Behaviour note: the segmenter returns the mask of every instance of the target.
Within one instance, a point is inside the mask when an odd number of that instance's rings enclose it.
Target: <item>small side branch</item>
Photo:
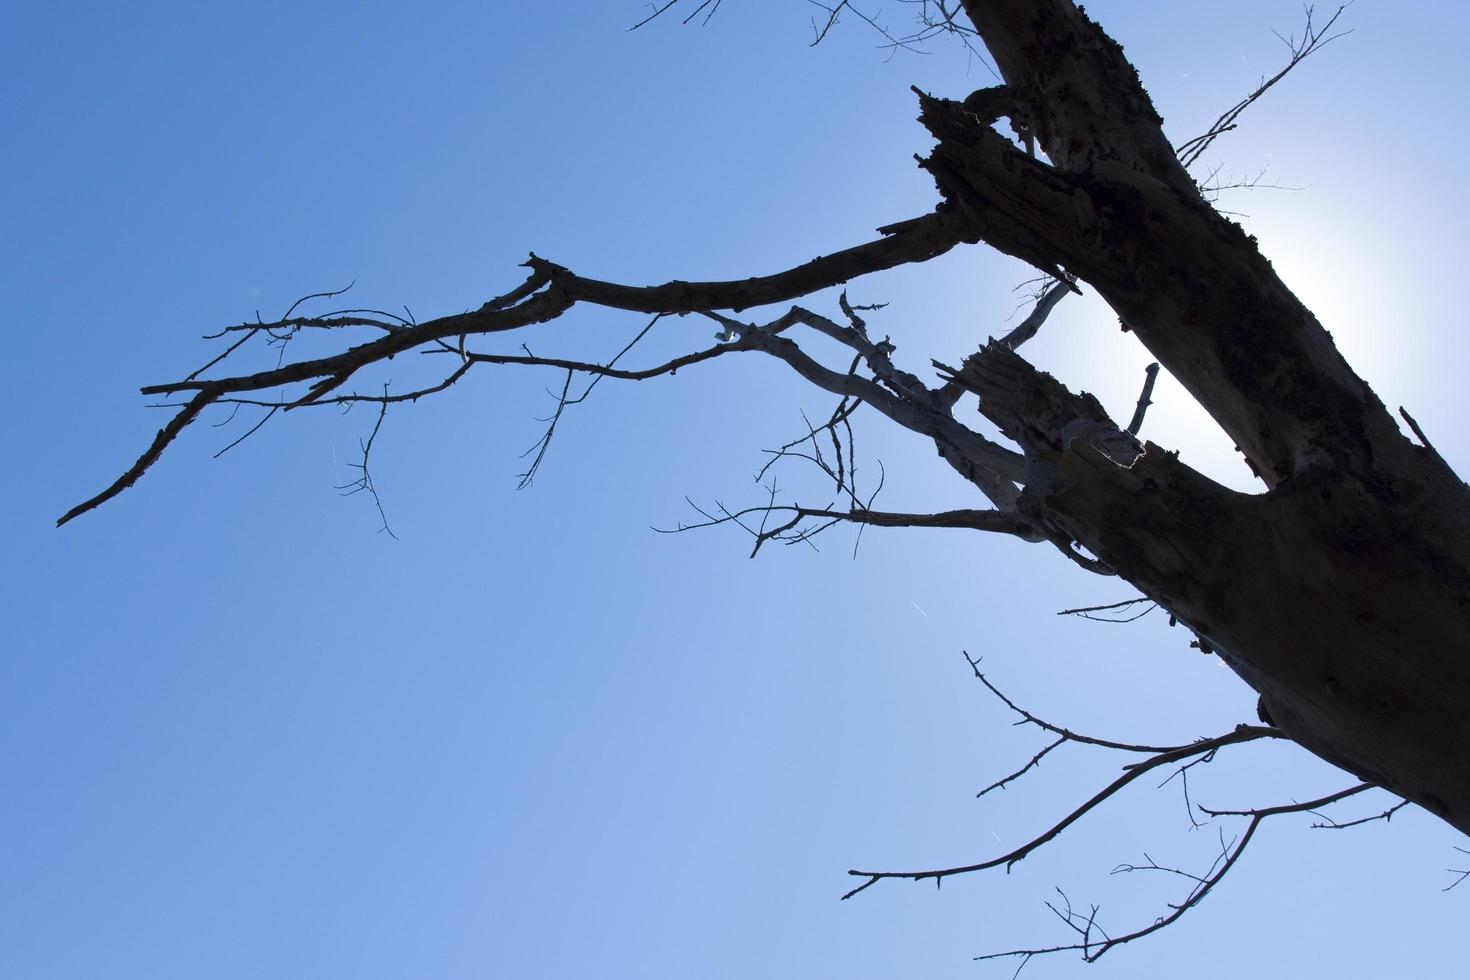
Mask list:
[[[691,506],[706,519],[692,524],[679,523],[675,528],[652,528],[659,533],[676,533],[733,523],[742,527],[756,539],[750,557],[754,557],[765,542],[774,540],[787,544],[808,543],[818,533],[835,523],[843,522],[865,526],[890,527],[962,528],[1010,535],[1033,541],[1038,533],[1034,526],[1016,513],[981,509],[962,509],[929,514],[876,511],[858,507],[846,511],[772,503],[731,511],[718,504],[718,514],[704,510],[691,502]],[[747,519],[759,516],[763,518],[773,514],[787,515],[788,519],[775,526],[752,526]],[[822,522],[816,527],[802,528],[801,522],[810,520]]]
[[[203,385],[194,396],[157,434],[148,448],[135,463],[105,490],[70,509],[57,520],[55,526],[59,527],[115,497],[133,485],[158,459],[179,434],[207,407],[219,398],[221,392],[216,388]]]
[[[1099,622],[1116,623],[1129,623],[1141,618],[1159,607],[1148,597],[1137,598],[1108,604],[1060,610],[1056,615],[1063,616],[1074,616]],[[1122,614],[1122,610],[1129,610],[1133,607],[1145,603],[1149,604],[1141,611]],[[1119,616],[1102,616],[1097,613],[1118,612]]]
[[[900,50],[921,51],[914,38],[895,35],[877,21],[874,16],[864,12],[847,0],[840,0],[834,6],[829,6],[817,0],[807,0],[825,13],[825,20],[819,25],[816,16],[812,20],[813,39],[809,45],[814,47],[821,43],[836,24],[842,11],[847,10],[857,16],[884,39],[883,47],[892,53]]]
[[[1312,829],[1330,829],[1337,830],[1355,827],[1374,822],[1381,821],[1388,823],[1395,814],[1409,805],[1409,801],[1402,800],[1377,814],[1344,822],[1339,822],[1323,815],[1320,822],[1312,825]]]
[[[576,373],[575,369],[569,368],[555,409],[542,436],[534,446],[523,455],[536,454],[525,472],[519,475],[518,489],[525,489],[530,486],[549,448],[558,423],[567,407],[583,402],[623,357],[649,333],[663,316],[657,313],[606,365],[601,365],[602,370],[591,372],[593,376],[579,395],[572,397],[569,393]],[[471,363],[466,355],[465,364]]]
[[[974,675],[986,688],[994,696],[1021,719],[1016,725],[1029,724],[1060,737],[1064,741],[1073,742],[1126,752],[1144,754],[1170,754],[1196,748],[1200,742],[1164,746],[1140,743],[1127,743],[1084,735],[1041,719],[1017,704],[992,683],[979,668],[981,658],[971,658],[966,651],[963,655],[971,667]],[[1253,733],[1252,738],[1283,737],[1275,728],[1244,726]],[[1242,729],[1238,728],[1231,734],[1237,734]]]
[[[1145,368],[1145,380],[1131,420],[1126,430],[1130,436],[1137,436],[1144,421],[1146,410],[1152,404],[1151,397],[1160,368],[1156,361]]]
[[[720,6],[721,0],[702,0],[682,19],[681,24],[688,24],[702,13],[706,14],[701,24],[707,25]],[[637,30],[658,17],[677,4],[680,0],[666,0],[659,5],[649,4],[653,8],[650,13],[641,20],[627,29],[630,31]]]
[[[377,418],[367,438],[360,443],[361,456],[359,463],[350,464],[360,473],[357,479],[338,487],[346,497],[364,492],[372,499],[380,519],[380,533],[384,533],[397,540],[397,536],[389,524],[382,501],[373,480],[370,468],[370,456],[376,439],[380,431],[390,403],[384,399],[380,404]],[[384,388],[385,399],[387,395],[387,384]]]
[[[1008,349],[1014,350],[1037,334],[1056,305],[1069,293],[1076,291],[1075,279],[1054,279],[1038,299],[1031,313],[1017,326],[997,342]]]
[[[679,523],[675,528],[653,528],[661,533],[675,533],[725,524],[735,524],[753,537],[752,559],[767,541],[815,546],[814,537],[841,523],[859,526],[854,552],[861,540],[861,529],[870,526],[895,527],[953,527],[1009,534],[1031,542],[1046,540],[1046,532],[1014,510],[953,509],[939,513],[902,513],[876,510],[872,505],[884,486],[883,466],[878,462],[878,480],[872,489],[859,490],[859,460],[856,452],[852,416],[865,402],[859,397],[844,394],[824,423],[815,426],[803,416],[807,433],[767,452],[770,457],[755,475],[756,482],[766,481],[773,468],[786,461],[800,461],[819,471],[830,483],[830,502],[817,506],[777,503],[779,494],[773,475],[765,485],[767,502],[734,511],[718,501],[713,509],[705,509],[689,501],[691,507],[705,519],[699,523]],[[860,352],[849,367],[848,376],[854,376],[863,356]],[[844,308],[860,327],[861,319],[844,303]],[[736,323],[730,332],[756,329]]]
[[[1064,909],[1050,908],[1081,937],[1079,941],[1040,948],[1012,950],[978,956],[977,960],[1021,958],[1023,963],[1036,956],[1068,951],[1080,952],[1085,961],[1094,962],[1111,949],[1155,933],[1173,924],[1191,909],[1197,906],[1234,867],[1264,821],[1280,815],[1315,811],[1372,788],[1373,784],[1363,783],[1314,800],[1260,809],[1237,811],[1211,811],[1201,807],[1203,811],[1215,816],[1234,815],[1250,818],[1246,828],[1234,842],[1222,841],[1221,854],[1205,875],[1193,875],[1179,870],[1158,865],[1150,859],[1143,865],[1120,865],[1114,872],[1163,871],[1189,879],[1194,884],[1182,901],[1171,905],[1171,911],[1148,925],[1120,936],[1109,936],[1095,926],[1096,907],[1086,918],[1072,910],[1069,901]]]
[[[1454,888],[1470,877],[1470,869],[1446,869],[1448,872],[1457,876],[1451,883],[1441,890],[1448,891]],[[1456,846],[1454,849],[1459,852],[1465,854],[1470,854],[1470,850]]]
[[[1424,448],[1444,469],[1454,474],[1453,468],[1448,464],[1429,440],[1416,420],[1407,411],[1404,407],[1400,406],[1399,410],[1400,414]]]
[[[1306,22],[1302,38],[1277,36],[1288,48],[1290,54],[1287,64],[1273,76],[1262,80],[1258,87],[1240,101],[1220,115],[1205,133],[1188,140],[1176,148],[1176,153],[1182,165],[1187,168],[1194,164],[1218,137],[1236,128],[1239,117],[1271,88],[1310,55],[1352,31],[1339,31],[1334,34],[1332,29],[1348,5],[1339,6],[1326,23],[1319,28],[1313,25],[1314,6],[1306,6]]]
[[[1198,741],[1188,746],[1157,754],[1141,762],[1133,764],[1121,775],[1039,835],[1007,853],[971,864],[917,871],[875,871],[854,869],[847,872],[852,876],[866,879],[863,883],[844,894],[843,899],[849,899],[884,879],[933,880],[937,883],[948,877],[976,872],[1002,866],[1008,868],[1057,837],[1070,826],[1099,807],[1141,776],[1157,768],[1211,752],[1226,746],[1280,735],[1276,730],[1241,724],[1232,731],[1216,737]]]

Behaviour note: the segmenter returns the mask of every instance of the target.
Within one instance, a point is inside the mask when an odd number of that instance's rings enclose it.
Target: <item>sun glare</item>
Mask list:
[[[1372,379],[1392,366],[1393,356],[1383,324],[1375,322],[1381,317],[1381,305],[1374,289],[1383,270],[1372,268],[1348,243],[1309,228],[1273,230],[1262,245],[1280,277],[1330,333],[1338,349],[1360,374]]]

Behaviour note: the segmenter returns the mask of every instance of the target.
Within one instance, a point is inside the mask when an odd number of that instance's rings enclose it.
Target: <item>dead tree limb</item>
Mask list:
[[[838,400],[842,426],[859,404],[933,443],[946,464],[994,506],[927,515],[883,513],[853,487],[851,444],[823,464],[838,487],[832,506],[757,509],[718,512],[715,524],[750,514],[757,542],[803,530],[771,520],[954,522],[1048,542],[1088,571],[1118,575],[1180,622],[1258,694],[1270,727],[1248,725],[1189,745],[1157,747],[1040,834],[997,858],[921,871],[862,871],[848,898],[886,878],[935,879],[1015,864],[1148,772],[1174,765],[1180,780],[1219,749],[1255,739],[1286,737],[1356,776],[1358,785],[1307,803],[1203,814],[1246,819],[1244,830],[1165,918],[1115,939],[1100,932],[1095,911],[1055,910],[1080,941],[1070,945],[997,954],[1023,957],[1072,948],[1090,959],[1177,920],[1228,873],[1265,819],[1319,809],[1378,785],[1470,832],[1470,490],[1430,446],[1414,444],[1245,231],[1216,209],[1188,167],[1290,68],[1335,39],[1338,14],[1289,43],[1289,65],[1177,150],[1123,50],[1071,0],[966,0],[923,7],[936,29],[957,28],[960,11],[994,60],[1004,90],[977,100],[919,93],[920,120],[935,144],[918,162],[936,184],[933,212],[879,229],[879,238],[762,277],[638,286],[591,279],[532,254],[524,282],[471,311],[419,322],[410,316],[351,309],[226,327],[226,350],[181,380],[145,387],[144,395],[185,398],[145,451],[109,487],[61,516],[64,524],[133,486],[193,421],[214,404],[263,406],[273,419],[305,407],[362,402],[386,407],[440,392],[489,365],[552,368],[566,376],[540,457],[579,377],[635,380],[663,376],[731,354],[762,353]],[[1039,301],[1031,333],[1066,289],[1091,288],[1242,452],[1262,486],[1259,494],[1234,492],[1187,466],[1165,448],[1136,438],[1150,394],[1147,382],[1129,426],[1119,426],[1096,397],[1070,389],[1016,353],[1025,333],[935,362],[937,385],[896,365],[892,341],[876,339],[843,296],[845,324],[799,306],[763,323],[739,319],[743,311],[788,303],[864,276],[978,243],[1023,261],[1059,284]],[[720,326],[717,342],[640,369],[607,362],[475,348],[535,333],[578,305],[667,317],[696,314]],[[432,382],[398,395],[352,389],[362,373],[412,351],[445,366]],[[303,330],[368,332],[370,338],[323,357],[286,360],[286,345]],[[806,329],[842,345],[847,366],[827,364],[795,339]],[[1000,108],[1035,153],[1022,151],[975,110],[981,101]],[[955,417],[954,409],[967,393],[1001,436],[993,439]],[[276,366],[216,377],[222,367],[267,344]],[[1084,739],[1020,712],[1063,742]]]
[[[1118,936],[1106,935],[1096,925],[1096,907],[1085,918],[1074,912],[1068,901],[1063,911],[1051,906],[1052,911],[1080,937],[1079,941],[1050,946],[1011,950],[977,956],[977,961],[1019,957],[1024,962],[1038,956],[1070,951],[1079,952],[1085,961],[1093,962],[1112,949],[1152,934],[1170,926],[1202,901],[1234,867],[1264,821],[1280,815],[1315,811],[1373,788],[1372,784],[1359,784],[1314,800],[1246,811],[1216,811],[1216,815],[1233,814],[1249,818],[1245,829],[1233,843],[1224,844],[1215,864],[1203,877],[1149,863],[1143,866],[1121,865],[1116,871],[1159,870],[1192,879],[1193,886],[1183,899],[1171,906],[1171,910],[1148,925]]]
[[[1266,738],[1280,738],[1280,733],[1273,728],[1247,725],[1239,725],[1232,731],[1185,746],[1158,753],[1143,761],[1131,764],[1122,774],[1040,834],[1004,854],[968,864],[914,871],[894,871],[850,870],[848,875],[868,879],[844,894],[842,899],[849,899],[884,879],[934,880],[1001,867],[1008,868],[1057,837],[1070,826],[1116,795],[1139,777],[1160,767],[1203,755],[1221,747]]]

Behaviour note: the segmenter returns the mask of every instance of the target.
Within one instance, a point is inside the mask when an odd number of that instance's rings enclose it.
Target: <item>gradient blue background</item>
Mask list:
[[[1042,905],[1059,885],[1116,932],[1150,921],[1179,890],[1170,880],[1106,873],[1143,855],[1201,868],[1219,847],[1214,827],[1191,832],[1177,788],[1138,788],[1013,870],[928,886],[888,883],[841,904],[849,867],[930,867],[975,860],[1014,844],[1112,777],[1115,758],[1055,752],[1034,779],[976,803],[973,793],[1040,746],[971,680],[962,649],[1037,713],[1104,736],[1165,741],[1215,734],[1255,715],[1253,695],[1156,615],[1126,628],[1056,618],[1058,608],[1128,597],[1125,586],[1081,574],[1046,549],[960,532],[867,532],[854,561],[849,532],[747,561],[748,542],[729,528],[670,537],[647,530],[692,518],[685,500],[757,503],[760,453],[830,406],[769,360],[727,360],[639,386],[606,384],[567,417],[534,488],[516,493],[517,455],[538,437],[556,375],[487,371],[448,394],[389,415],[375,453],[377,481],[399,540],[381,534],[369,501],[338,496],[371,413],[298,412],[212,462],[248,422],[196,426],[132,492],[59,532],[51,521],[125,468],[164,419],[135,389],[184,374],[211,355],[197,335],[356,278],[353,303],[440,316],[510,288],[528,248],[592,276],[642,282],[768,272],[870,237],[873,227],[929,210],[934,190],[910,157],[927,149],[909,84],[958,98],[991,77],[952,45],[889,59],[855,17],[813,51],[806,4],[729,1],[706,29],[662,21],[630,34],[637,3],[56,4],[9,8],[0,18],[4,302],[4,648],[0,669],[0,976],[19,978],[941,977],[1010,976],[971,955],[1066,938]],[[1302,189],[1225,198],[1389,405],[1407,404],[1451,462],[1470,462],[1463,420],[1464,90],[1464,4],[1362,1],[1345,15],[1355,33],[1313,58],[1210,153],[1227,175],[1271,174]],[[1104,957],[1089,977],[1394,976],[1454,972],[1470,888],[1442,894],[1464,839],[1419,811],[1382,825],[1314,832],[1307,817],[1270,823],[1227,883],[1173,929]],[[1198,132],[1284,58],[1270,31],[1300,28],[1295,3],[1110,2],[1088,8],[1129,49],[1177,142]],[[962,355],[1009,322],[1026,269],[979,247],[852,286],[853,300],[893,304],[871,321],[912,368]],[[1066,302],[1027,355],[1126,418],[1148,358],[1093,298]],[[1267,805],[1335,790],[1351,780],[1286,744],[1229,752],[1191,782],[1197,800],[1221,806]],[[858,436],[868,474],[885,464],[888,508],[940,509],[977,502],[920,442],[869,416]],[[1144,434],[1242,487],[1244,469],[1165,375]],[[537,329],[535,350],[607,357],[642,325],[641,318],[596,313]],[[646,356],[708,343],[707,323],[662,323]],[[1026,976],[1071,976],[1079,964],[1033,961]],[[386,374],[400,387],[428,375],[409,362]],[[1361,799],[1343,817],[1376,812],[1387,798]]]

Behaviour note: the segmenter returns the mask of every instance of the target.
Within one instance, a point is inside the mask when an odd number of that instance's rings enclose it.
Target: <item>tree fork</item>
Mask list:
[[[1315,754],[1425,807],[1470,834],[1470,632],[1470,576],[1460,550],[1445,546],[1470,505],[1465,488],[1428,450],[1421,450],[1415,473],[1364,480],[1351,471],[1319,467],[1290,478],[1263,495],[1244,494],[1218,485],[1152,442],[1128,453],[1129,437],[1108,419],[1093,397],[1074,394],[1000,344],[991,344],[969,359],[953,380],[981,398],[981,411],[1026,449],[1032,464],[1020,503],[1021,513],[1076,540],[1195,632],[1261,695],[1273,724]]]

